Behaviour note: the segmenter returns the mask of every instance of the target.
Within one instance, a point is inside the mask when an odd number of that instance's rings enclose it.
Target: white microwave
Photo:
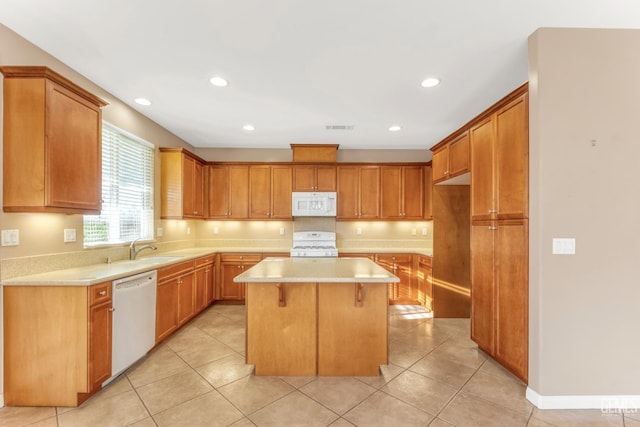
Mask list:
[[[314,216],[335,217],[337,213],[337,192],[292,192],[292,214],[294,217],[299,216]]]

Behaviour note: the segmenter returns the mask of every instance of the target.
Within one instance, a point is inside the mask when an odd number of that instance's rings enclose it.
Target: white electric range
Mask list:
[[[293,232],[293,246],[290,252],[290,257],[338,257],[338,251],[336,245],[336,232],[320,231],[304,231],[302,232]]]

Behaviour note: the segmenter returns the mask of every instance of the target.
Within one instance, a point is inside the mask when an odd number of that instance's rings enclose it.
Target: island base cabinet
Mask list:
[[[317,315],[315,305],[317,288],[315,283],[270,283],[266,284],[248,284],[246,301],[247,311],[247,363],[255,365],[255,375],[315,376],[316,372],[316,331]]]
[[[318,291],[318,376],[379,376],[379,366],[388,364],[388,303],[387,286],[382,284],[346,283],[320,283]]]

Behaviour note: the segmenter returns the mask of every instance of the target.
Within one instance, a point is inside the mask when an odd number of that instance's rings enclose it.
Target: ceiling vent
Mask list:
[[[352,130],[354,129],[354,125],[326,125],[325,128],[327,130]]]

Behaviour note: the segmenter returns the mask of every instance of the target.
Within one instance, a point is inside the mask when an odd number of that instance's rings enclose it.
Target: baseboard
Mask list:
[[[584,395],[562,396],[543,396],[528,387],[526,391],[526,398],[539,409],[599,409],[605,413],[614,413],[622,411],[629,411],[636,412],[640,411],[640,395]]]

